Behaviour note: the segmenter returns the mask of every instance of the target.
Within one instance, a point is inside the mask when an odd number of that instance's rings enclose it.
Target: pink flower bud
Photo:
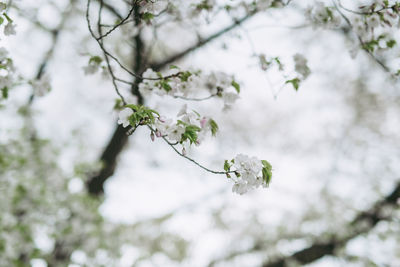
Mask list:
[[[204,128],[208,120],[206,117],[203,117],[200,121],[201,128]]]
[[[158,117],[158,120],[163,123],[167,122],[166,121],[166,117],[165,116],[162,116]]]
[[[183,155],[186,156],[186,151],[185,147],[183,147],[182,152]]]
[[[162,136],[162,134],[157,128],[156,132],[157,133],[155,133],[158,138]]]
[[[150,136],[152,141],[154,142],[155,138],[154,132],[151,132]]]

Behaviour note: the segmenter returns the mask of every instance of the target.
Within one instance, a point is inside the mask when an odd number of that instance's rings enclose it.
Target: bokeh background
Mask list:
[[[353,59],[350,53],[355,41],[345,26],[332,28],[312,28],[304,17],[304,9],[316,1],[292,1],[288,7],[269,9],[254,16],[236,28],[173,63],[181,67],[225,72],[234,75],[241,85],[240,98],[231,110],[225,111],[219,98],[188,105],[202,114],[212,116],[219,124],[220,131],[217,136],[188,151],[189,156],[214,169],[221,169],[224,160],[243,152],[270,161],[273,167],[273,178],[269,188],[256,190],[244,195],[231,193],[231,182],[223,176],[213,175],[204,171],[178,155],[161,140],[151,141],[148,130],[139,128],[129,139],[128,143],[118,157],[115,173],[105,182],[105,194],[88,208],[80,202],[86,193],[85,182],[90,172],[99,168],[98,159],[116,127],[118,112],[113,109],[116,97],[110,81],[99,74],[88,76],[82,71],[90,55],[101,54],[97,44],[89,35],[85,19],[86,1],[47,0],[35,1],[24,0],[13,3],[17,7],[10,11],[17,26],[17,35],[1,39],[0,43],[8,49],[19,72],[25,77],[34,77],[45,55],[54,44],[54,36],[44,28],[56,29],[64,17],[68,15],[45,71],[51,78],[52,91],[44,97],[35,99],[29,109],[29,116],[21,112],[32,91],[29,85],[21,85],[11,92],[0,113],[0,140],[11,149],[10,139],[16,139],[19,144],[29,141],[26,134],[15,135],[22,128],[41,139],[46,139],[57,152],[46,151],[39,155],[26,150],[26,156],[34,166],[47,166],[33,159],[51,160],[60,175],[42,174],[50,179],[64,179],[64,200],[53,202],[50,198],[59,193],[45,183],[51,194],[41,195],[54,205],[54,211],[80,209],[76,216],[81,217],[63,238],[71,238],[69,259],[50,264],[46,257],[53,254],[58,240],[55,234],[59,220],[70,226],[74,222],[61,215],[34,208],[42,202],[24,204],[38,219],[26,219],[33,245],[39,252],[22,262],[22,266],[207,266],[279,266],[279,259],[287,259],[287,264],[317,266],[400,266],[400,239],[399,204],[382,203],[400,182],[400,85],[361,49]],[[206,36],[231,24],[232,20],[225,12],[211,12],[192,19],[187,16],[180,21],[165,22],[146,26],[141,33],[146,44],[154,46],[150,59],[155,61],[197,43],[197,36]],[[275,67],[265,72],[260,67],[257,55],[277,56],[290,68],[295,53],[301,53],[306,57],[312,73],[296,92]],[[128,66],[132,60],[132,46],[129,28],[116,32],[107,39],[107,46]],[[167,114],[176,114],[186,101],[155,96],[145,101],[147,105]],[[332,246],[321,258],[296,264],[294,254],[317,244]],[[377,54],[395,68],[398,64],[398,48]],[[21,249],[20,233],[6,238],[5,246],[17,251]],[[122,15],[127,12],[125,1],[108,1]],[[100,212],[101,225],[79,214]],[[28,163],[22,166],[26,178],[38,177]],[[366,1],[342,1],[350,7],[357,7]],[[105,11],[104,20],[112,22],[116,17]],[[183,9],[188,1],[177,1],[176,5]],[[79,243],[74,238],[75,234],[86,236]],[[24,199],[34,194],[27,188]],[[356,221],[363,214],[367,217],[364,222]],[[367,216],[376,212],[376,222]],[[11,172],[0,172],[5,180]],[[12,208],[3,204],[4,214]],[[6,184],[0,190],[7,191],[11,186]],[[397,27],[393,27],[392,34],[397,37]]]

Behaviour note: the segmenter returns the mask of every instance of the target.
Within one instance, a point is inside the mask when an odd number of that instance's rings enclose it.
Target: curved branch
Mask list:
[[[257,14],[257,11],[253,11],[241,18],[236,20],[229,26],[215,33],[204,39],[200,40],[195,44],[189,47],[182,51],[170,56],[163,60],[162,61],[150,63],[149,69],[150,68],[154,70],[159,70],[174,62],[183,58],[189,54],[190,53],[218,38],[229,32],[242,24],[246,21],[248,20],[256,14]]]
[[[361,234],[366,233],[373,229],[378,222],[382,220],[386,220],[391,218],[391,216],[382,211],[388,207],[395,207],[397,201],[400,197],[400,181],[391,193],[370,208],[358,214],[353,221],[346,226],[353,232],[347,236],[339,239],[333,238],[329,242],[320,243],[316,242],[307,248],[301,250],[289,256],[278,259],[274,261],[263,264],[262,267],[281,267],[288,266],[288,261],[292,261],[294,260],[304,265],[311,263],[325,256],[335,254],[335,250],[342,247],[347,244],[347,242]]]
[[[97,175],[90,177],[87,183],[87,187],[90,194],[97,196],[101,195],[104,191],[104,184],[107,179],[112,176],[116,167],[118,156],[126,144],[128,139],[127,130],[120,125],[118,125],[115,130],[111,138],[105,148],[100,158],[100,160],[104,165]],[[144,45],[139,33],[135,38],[135,56],[134,69],[135,73],[141,74],[147,67],[151,68],[155,71],[159,71],[174,62],[201,48],[207,44],[229,32],[255,15],[258,11],[254,11],[237,20],[230,25],[218,31],[190,47],[159,62],[152,63],[145,67],[142,63],[146,60],[143,57]],[[131,92],[138,97],[139,104],[143,104],[143,99],[138,89],[138,86],[141,80],[139,76],[133,83]],[[139,7],[133,12],[137,23],[139,19],[138,15],[139,11]]]

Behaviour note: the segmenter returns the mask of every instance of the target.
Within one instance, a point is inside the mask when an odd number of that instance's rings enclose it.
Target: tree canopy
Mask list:
[[[400,127],[399,54],[400,1],[199,0],[190,1],[178,0],[74,0],[4,1],[0,2],[0,193],[0,266],[304,266],[400,266],[400,194],[399,159]]]

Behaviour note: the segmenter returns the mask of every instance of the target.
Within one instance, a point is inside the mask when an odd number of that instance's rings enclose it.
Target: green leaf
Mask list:
[[[263,164],[264,168],[271,169],[272,169],[272,165],[267,161],[265,160],[261,160],[262,164]]]
[[[200,113],[196,112],[198,111],[192,110],[198,117],[201,117]]]
[[[227,172],[231,171],[230,170],[230,165],[228,161],[229,160],[225,160],[224,165],[224,170]]]
[[[237,82],[233,80],[231,83],[231,84],[235,89],[237,92],[238,93],[240,93],[240,86]]]
[[[163,89],[168,92],[172,90],[172,88],[168,83],[167,81],[163,80],[159,82],[161,83],[160,84]]]
[[[288,80],[284,83],[286,84],[291,83],[296,91],[297,91],[299,87],[300,79],[298,78],[293,78],[295,79]]]
[[[6,18],[9,23],[12,23],[14,21],[5,13],[2,14],[6,17]]]
[[[136,105],[132,104],[129,104],[125,105],[125,107],[130,108],[135,111],[141,110],[140,109],[140,107]]]
[[[142,19],[146,21],[147,22],[149,22],[154,18],[154,14],[147,12],[142,14]]]
[[[185,129],[189,129],[196,132],[200,132],[201,130],[201,128],[195,125],[189,125],[185,127],[187,128]]]
[[[267,169],[268,168],[263,168],[262,171],[263,179],[265,182],[267,186],[268,186],[271,180],[272,176],[272,171]]]
[[[8,87],[4,87],[1,89],[2,93],[2,97],[5,99],[9,98],[8,97]]]
[[[89,60],[89,64],[91,63],[100,64],[102,62],[102,58],[99,56],[92,56]]]
[[[115,103],[113,109],[116,110],[121,110],[124,106],[122,100],[119,98],[118,97],[115,101]]]
[[[396,41],[392,39],[393,40],[386,41],[386,43],[387,47],[392,48],[396,45]]]
[[[268,186],[271,180],[272,176],[272,166],[269,162],[265,160],[261,160],[262,163],[264,167],[262,169],[262,173],[263,179],[265,182],[267,186]]]
[[[173,69],[178,69],[180,68],[175,65],[170,65],[170,67],[168,68]]]
[[[215,136],[218,131],[219,128],[216,122],[212,119],[210,119],[209,122],[211,129],[212,136]]]
[[[192,74],[191,72],[188,71],[180,73],[179,78],[182,80],[180,81],[187,82],[188,80],[188,79]]]
[[[0,17],[0,25],[4,22],[4,18],[2,17]]]
[[[197,134],[197,133],[202,129],[194,125],[187,125],[185,129],[185,131],[182,136],[182,141],[189,140],[191,144],[196,142],[198,137]],[[178,122],[179,124],[179,121]]]

